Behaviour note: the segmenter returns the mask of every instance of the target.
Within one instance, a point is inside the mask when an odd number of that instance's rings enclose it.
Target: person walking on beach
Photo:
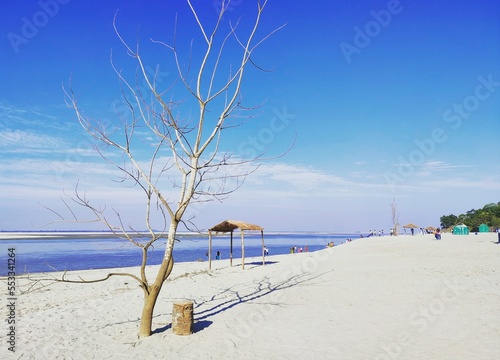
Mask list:
[[[216,256],[216,260],[220,260],[221,258],[221,252],[219,251],[217,251]]]

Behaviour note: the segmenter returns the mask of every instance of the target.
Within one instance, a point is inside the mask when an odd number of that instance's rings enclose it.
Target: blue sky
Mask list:
[[[390,203],[396,198],[401,225],[410,222],[423,226],[438,226],[440,215],[457,214],[500,200],[500,5],[496,0],[458,2],[418,1],[299,1],[269,0],[258,35],[262,36],[283,24],[287,25],[259,47],[253,59],[270,73],[248,69],[242,91],[245,106],[262,105],[243,126],[228,134],[223,143],[237,154],[265,149],[270,157],[283,153],[295,141],[293,148],[285,156],[263,163],[236,193],[225,201],[193,207],[189,215],[196,215],[196,223],[202,230],[227,218],[254,222],[269,230],[367,231],[371,229],[388,229],[391,225]],[[159,65],[160,80],[169,85],[176,77],[170,52],[149,38],[171,43],[177,13],[177,41],[185,56],[194,37],[193,57],[199,54],[199,35],[186,1],[116,1],[42,0],[4,3],[0,15],[0,174],[0,230],[37,230],[56,217],[44,207],[63,210],[60,198],[78,184],[91,200],[119,209],[128,223],[144,229],[143,202],[138,193],[113,181],[117,174],[92,149],[90,139],[80,127],[73,112],[66,106],[62,86],[71,82],[84,112],[94,119],[115,122],[114,108],[122,104],[119,83],[110,62],[111,50],[115,64],[132,81],[137,67],[113,31],[112,21],[117,9],[117,28],[130,44],[140,43],[141,52],[151,72]],[[229,9],[224,20],[241,19],[240,32],[247,31],[255,15],[256,0],[236,0]],[[219,0],[192,0],[205,24],[211,25],[217,16]],[[84,224],[51,224],[47,228],[76,229],[96,227]],[[173,91],[170,96],[181,101],[185,95]],[[186,100],[182,112],[195,111]]]

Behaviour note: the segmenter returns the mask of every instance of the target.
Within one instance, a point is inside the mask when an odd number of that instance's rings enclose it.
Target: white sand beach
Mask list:
[[[2,321],[0,357],[4,359],[340,359],[430,359],[497,359],[500,355],[500,245],[496,245],[497,233],[462,236],[444,234],[441,241],[435,241],[433,235],[369,238],[311,253],[270,256],[268,265],[263,266],[257,258],[247,259],[245,271],[239,266],[229,267],[228,260],[214,261],[212,270],[208,271],[206,262],[176,264],[170,278],[165,285],[156,307],[154,322],[155,333],[148,338],[138,339],[137,334],[142,301],[142,292],[131,278],[115,277],[104,283],[86,284],[70,284],[56,283],[42,289],[17,296],[16,353],[9,355],[4,335],[8,329],[7,323]],[[172,303],[184,300],[194,301],[194,333],[189,336],[174,335],[171,328]],[[74,271],[70,276],[91,279],[107,274],[110,270]],[[29,282],[19,278],[19,288],[26,290]],[[2,317],[6,319],[6,306],[2,305]],[[138,268],[125,269],[138,275]],[[7,286],[4,278],[1,283],[5,293]],[[156,265],[148,270],[154,274]]]

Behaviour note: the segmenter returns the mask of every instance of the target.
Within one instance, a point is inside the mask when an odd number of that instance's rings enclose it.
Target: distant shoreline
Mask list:
[[[110,232],[80,232],[52,231],[50,232],[0,232],[0,241],[5,240],[26,240],[47,239],[51,239],[55,240],[59,239],[63,240],[72,239],[83,239],[108,238],[124,238],[124,236]],[[177,233],[177,236],[188,237],[203,236],[206,234],[186,233]],[[144,238],[151,237],[149,233],[142,232],[134,234],[137,239],[139,235]],[[167,237],[167,233],[165,233],[165,238]]]
[[[0,241],[5,240],[17,240],[56,239],[92,239],[105,237],[112,238],[123,238],[123,236],[107,231],[54,231],[0,231]],[[269,235],[290,234],[308,234],[313,233],[318,234],[341,235],[362,235],[358,232],[338,232],[316,231],[270,231],[264,233]],[[208,232],[197,233],[189,232],[177,232],[177,236],[184,237],[191,237],[208,236]],[[150,237],[149,232],[137,232],[144,237]],[[229,232],[225,234],[218,234],[217,237],[225,236],[229,236]],[[254,234],[257,232],[244,232],[247,234]],[[239,229],[234,232],[239,234]],[[165,239],[167,234],[165,233]]]
[[[67,239],[69,238],[74,239],[89,239],[107,237],[113,238],[111,237],[121,238],[122,236],[113,233],[108,231],[66,231],[50,231],[46,232],[34,231],[32,232],[21,231],[17,232],[0,232],[0,240],[22,240],[45,239]],[[140,233],[143,237],[147,237],[150,235],[147,233]]]

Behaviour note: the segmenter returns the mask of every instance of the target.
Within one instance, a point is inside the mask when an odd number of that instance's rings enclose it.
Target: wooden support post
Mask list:
[[[242,269],[244,269],[245,261],[245,253],[244,236],[244,232],[245,231],[241,230],[241,236],[242,252]]]
[[[261,231],[262,248],[262,255],[263,261],[263,265],[265,265],[265,249],[264,251],[265,247],[263,231]]]
[[[210,230],[209,232],[209,243],[208,258],[209,266],[209,270],[211,270],[211,261],[212,245],[212,234]]]
[[[173,303],[172,320],[172,329],[174,334],[179,335],[188,335],[192,334],[193,330],[193,302],[185,302]]]
[[[230,236],[230,267],[234,266],[233,265],[233,231],[231,231]]]

